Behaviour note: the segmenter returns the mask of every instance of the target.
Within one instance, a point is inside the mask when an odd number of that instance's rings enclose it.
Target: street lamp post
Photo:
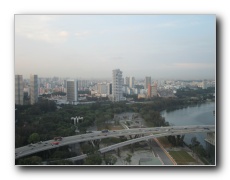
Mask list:
[[[79,117],[75,116],[77,117],[71,117],[71,120],[74,120],[74,125],[76,125],[76,120],[78,125],[79,121],[79,120],[83,120],[83,117],[77,116]]]

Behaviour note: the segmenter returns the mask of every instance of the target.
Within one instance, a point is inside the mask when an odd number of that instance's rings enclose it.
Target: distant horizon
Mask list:
[[[40,77],[53,77],[54,74],[64,78],[66,77],[88,79],[112,79],[112,70],[119,68],[123,73],[123,77],[133,76],[138,79],[142,79],[146,76],[150,76],[154,79],[181,79],[185,80],[204,79],[216,79],[215,75],[216,67],[216,15],[15,15],[15,74],[20,74],[27,79],[32,74],[36,74]]]
[[[39,76],[39,74],[35,74],[33,75],[38,75],[38,79],[41,78],[52,78],[56,77],[60,79],[67,79],[72,80],[70,79],[75,80],[73,79],[80,80],[103,80],[101,81],[105,80],[109,81],[111,80],[112,82],[112,77],[110,78],[86,78],[70,77],[65,77],[55,76],[57,75],[53,76]],[[180,79],[164,78],[155,78],[151,77],[151,80],[161,80],[176,81],[201,81],[205,80],[210,81],[214,81],[217,79]],[[144,80],[146,76],[145,76],[142,78],[137,78],[134,76],[131,77],[134,77],[136,81],[137,80],[139,81]],[[17,75],[22,75],[23,77],[23,79],[30,79],[30,77],[26,77],[21,74],[14,74]],[[131,76],[121,76],[123,77],[121,78],[129,77]]]

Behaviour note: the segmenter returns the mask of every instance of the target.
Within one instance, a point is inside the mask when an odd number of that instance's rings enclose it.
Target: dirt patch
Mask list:
[[[157,138],[157,139],[164,148],[169,148],[173,147],[171,143],[169,143],[167,138],[165,137],[161,137]]]
[[[111,130],[120,130],[125,129],[120,125],[112,125],[108,127],[110,131]]]

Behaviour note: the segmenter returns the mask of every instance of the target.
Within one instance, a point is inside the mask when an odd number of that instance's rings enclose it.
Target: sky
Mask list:
[[[112,69],[120,69],[123,73],[123,77],[129,76],[133,76],[137,79],[144,79],[145,76],[150,76],[154,79],[177,79],[186,80],[215,79],[216,65],[216,19],[215,15],[15,15],[15,74],[21,74],[25,78],[29,78],[30,74],[36,74],[40,77],[66,77],[82,79],[112,79]]]

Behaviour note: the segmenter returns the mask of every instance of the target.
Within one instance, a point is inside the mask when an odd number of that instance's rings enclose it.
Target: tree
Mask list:
[[[59,160],[57,161],[53,161],[48,163],[48,165],[74,165],[72,161],[68,160]]]
[[[179,146],[183,146],[184,144],[184,139],[185,135],[180,136],[182,135],[177,135],[178,140],[178,144]]]
[[[191,139],[192,147],[198,146],[200,144],[199,140],[198,142],[196,137],[194,137]]]
[[[197,151],[197,154],[203,157],[207,157],[207,153],[203,146],[201,144],[196,147],[195,148],[196,153]]]
[[[20,159],[18,163],[20,165],[41,165],[42,163],[42,159],[40,157],[36,156],[32,156],[32,157]]]
[[[194,136],[191,140],[191,144],[192,142],[191,146],[193,153],[196,153],[197,155],[197,147],[199,146],[200,142],[196,140],[198,139],[195,137]]]
[[[85,142],[82,146],[81,144],[81,148],[84,154],[86,154],[93,153],[94,149],[95,148],[91,147],[93,146],[86,143]]]
[[[114,165],[116,163],[117,159],[117,158],[112,155],[106,154],[104,159],[107,166],[108,165]]]
[[[35,143],[40,141],[40,137],[38,133],[34,133],[30,135],[28,141],[30,143]]]
[[[170,135],[169,137],[168,135],[168,141],[174,146],[176,146],[176,140],[175,136]]]
[[[88,155],[88,156],[85,160],[84,165],[101,165],[102,161],[102,159],[100,155],[101,154],[96,153],[92,154]]]
[[[198,155],[203,157],[207,157],[207,153],[203,146],[201,145],[199,141],[198,142],[196,137],[193,137],[191,140],[191,147],[193,151],[194,152]]]
[[[131,159],[132,155],[131,154],[127,154],[127,156],[124,160],[129,164],[131,163]]]
[[[61,151],[62,150],[57,150],[51,155],[50,159],[63,159],[75,156],[78,155],[74,152],[71,152],[63,150]]]

